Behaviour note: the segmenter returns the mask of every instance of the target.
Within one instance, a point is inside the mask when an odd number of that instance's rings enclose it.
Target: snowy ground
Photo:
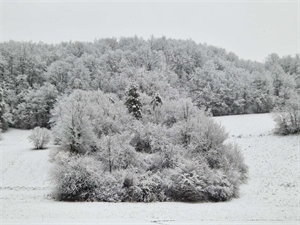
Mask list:
[[[12,129],[3,134],[0,142],[1,160],[1,181],[0,212],[1,219],[0,224],[7,224],[11,223],[20,224],[109,224],[225,224],[300,224],[300,212],[299,199],[300,193],[299,184],[300,140],[299,136],[280,137],[272,135],[271,131],[275,125],[270,115],[266,114],[250,115],[219,117],[214,119],[223,124],[230,134],[230,141],[235,142],[242,147],[246,162],[249,166],[250,178],[248,184],[242,186],[240,198],[224,203],[199,203],[195,204],[181,203],[85,203],[57,202],[47,196],[51,191],[51,183],[49,179],[49,172],[52,164],[48,161],[49,155],[49,150],[33,150],[27,139],[30,132]]]

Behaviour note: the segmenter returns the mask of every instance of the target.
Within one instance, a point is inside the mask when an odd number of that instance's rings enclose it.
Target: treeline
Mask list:
[[[233,53],[217,47],[198,44],[191,40],[180,40],[168,39],[164,37],[145,40],[137,37],[115,39],[113,38],[100,39],[93,42],[65,42],[58,44],[52,44],[8,41],[0,43],[0,55],[1,105],[0,110],[1,128],[5,130],[9,126],[27,129],[38,126],[49,127],[50,110],[58,99],[65,94],[69,94],[75,89],[88,90],[100,90],[106,93],[114,93],[122,100],[129,85],[135,82],[139,91],[147,97],[157,94],[163,98],[174,99],[180,97],[190,97],[195,105],[210,112],[215,116],[236,114],[269,112],[276,106],[283,106],[287,100],[299,90],[300,84],[300,60],[299,55],[280,58],[276,54],[272,54],[267,57],[265,63],[261,63],[240,59]]]

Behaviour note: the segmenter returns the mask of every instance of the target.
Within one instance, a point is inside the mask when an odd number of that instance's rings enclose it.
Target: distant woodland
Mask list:
[[[52,44],[10,41],[0,43],[1,114],[1,124],[3,131],[8,126],[25,129],[29,129],[38,126],[49,128],[50,111],[61,96],[68,95],[75,89],[79,89],[88,91],[97,90],[115,95],[120,101],[124,98],[130,85],[135,84],[141,96],[141,104],[146,105],[157,95],[163,101],[177,100],[182,97],[191,99],[194,105],[210,113],[214,116],[253,113],[262,113],[269,112],[275,107],[284,106],[286,100],[295,94],[300,89],[300,55],[280,57],[276,54],[267,55],[264,63],[241,59],[235,54],[224,49],[204,44],[199,44],[191,40],[179,40],[162,37],[158,38],[151,37],[147,40],[137,37],[128,38],[113,38],[99,39],[92,42],[63,42],[59,44]]]

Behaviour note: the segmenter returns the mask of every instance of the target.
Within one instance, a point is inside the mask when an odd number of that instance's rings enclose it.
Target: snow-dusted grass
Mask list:
[[[270,133],[275,126],[270,114],[262,114],[258,115],[249,115],[218,117],[214,119],[223,124],[230,134],[230,140],[239,144],[242,148],[246,163],[249,167],[249,183],[241,186],[241,197],[228,202],[216,203],[199,203],[195,204],[170,202],[164,203],[87,203],[55,202],[47,196],[51,191],[51,184],[49,180],[49,171],[52,165],[49,161],[49,149],[56,147],[52,146],[44,150],[34,151],[27,138],[31,131],[11,129],[2,135],[0,143],[0,149],[2,158],[1,167],[2,182],[1,187],[1,219],[0,224],[13,223],[21,224],[44,223],[50,223],[61,224],[65,223],[124,224],[214,224],[222,223],[231,224],[242,224],[242,220],[248,224],[274,224],[274,221],[282,221],[276,224],[299,224],[300,211],[299,206],[299,182],[300,178],[299,169],[300,140],[298,136],[275,136]]]

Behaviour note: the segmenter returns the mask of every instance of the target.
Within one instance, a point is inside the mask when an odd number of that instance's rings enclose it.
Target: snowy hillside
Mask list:
[[[249,182],[241,187],[241,197],[228,202],[218,203],[200,203],[194,204],[169,202],[165,203],[89,203],[57,202],[48,197],[51,192],[51,185],[49,174],[51,167],[49,160],[49,152],[52,146],[45,150],[33,150],[27,138],[31,131],[11,129],[4,133],[0,142],[1,160],[1,174],[2,178],[1,187],[1,224],[13,223],[32,224],[52,223],[56,224],[69,223],[84,223],[103,224],[112,223],[125,224],[198,224],[202,221],[204,225],[209,221],[216,221],[212,224],[235,220],[235,224],[242,224],[241,221],[256,224],[274,224],[274,221],[281,221],[280,224],[299,224],[299,182],[300,178],[299,169],[300,140],[298,136],[274,136],[271,132],[275,125],[269,114],[260,114],[258,115],[251,115],[216,117],[215,120],[225,126],[230,135],[229,142],[235,142],[240,145],[244,153],[245,160],[249,168]]]

